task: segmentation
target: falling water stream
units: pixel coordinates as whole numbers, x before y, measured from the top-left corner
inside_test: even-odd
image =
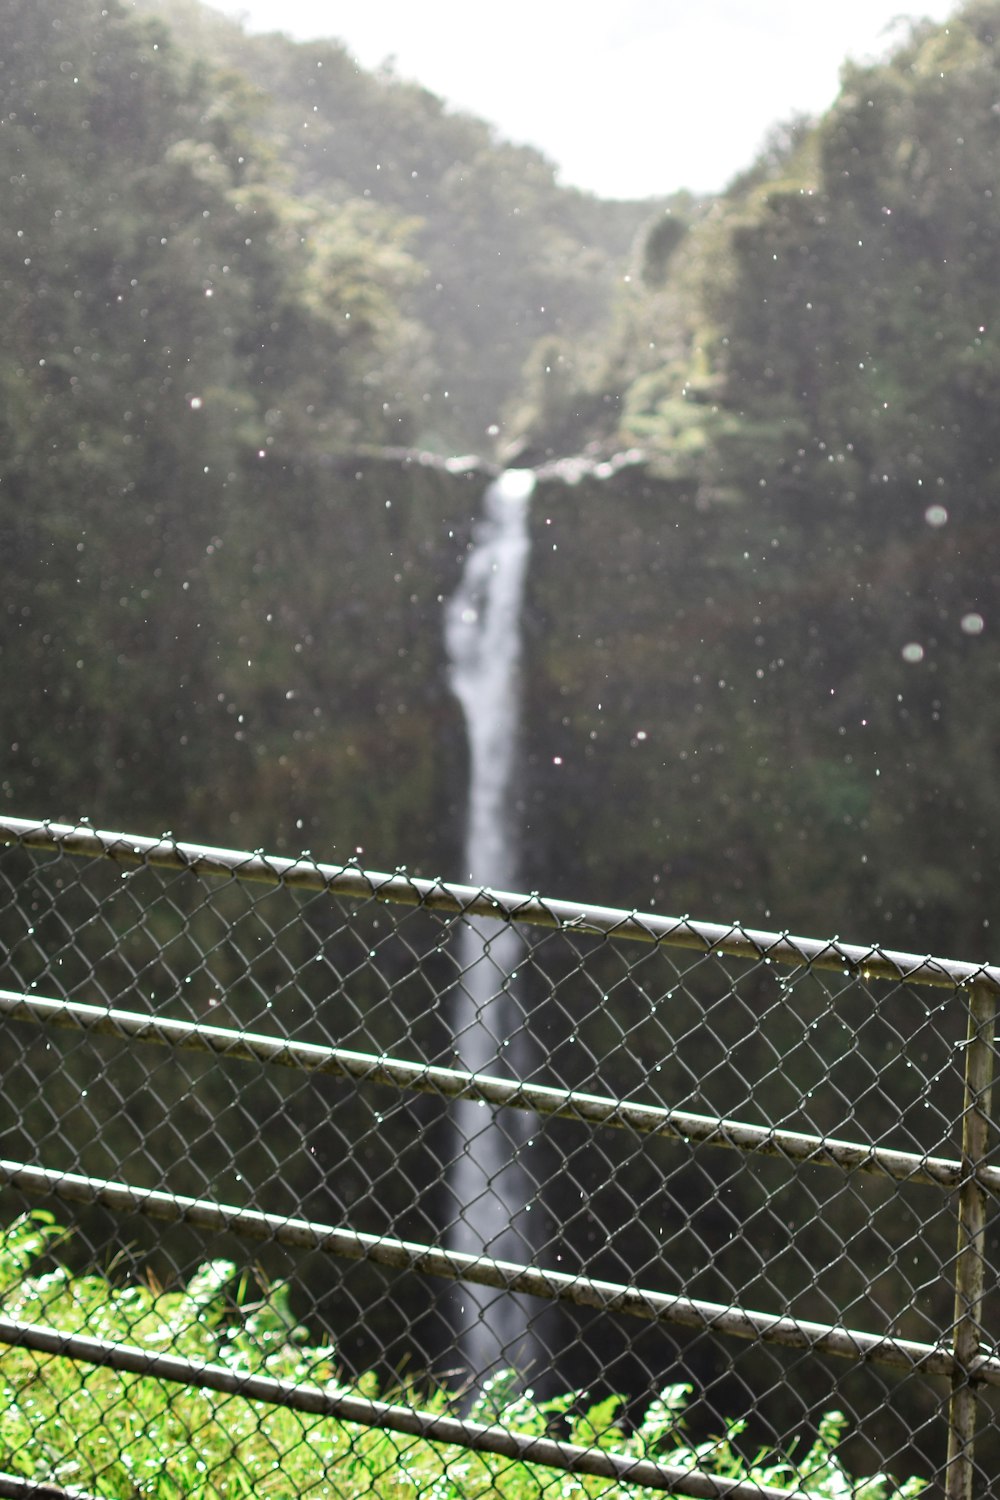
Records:
[[[528,509],[535,476],[528,470],[508,470],[489,486],[459,587],[447,607],[445,632],[451,685],[465,715],[470,757],[464,872],[469,881],[501,890],[514,888],[518,874],[513,812],[519,725],[519,670],[523,589],[529,552]],[[449,1249],[513,1260],[531,1259],[528,1208],[532,1188],[523,1158],[535,1123],[532,1116],[511,1109],[497,1114],[474,1101],[460,1101],[454,1113],[452,1163],[446,1180],[450,1195]],[[451,997],[451,1023],[459,1067],[512,1077],[528,1065],[529,1046],[516,973],[524,954],[521,937],[510,925],[479,918],[463,922],[455,951],[462,973]],[[467,1368],[480,1379],[501,1365],[526,1370],[532,1359],[529,1315],[522,1299],[486,1288],[460,1286],[456,1299],[459,1349]]]

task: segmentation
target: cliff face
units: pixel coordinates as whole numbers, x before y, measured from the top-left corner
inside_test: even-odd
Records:
[[[529,885],[586,899],[818,933],[837,932],[900,947],[988,956],[991,913],[982,888],[981,852],[997,830],[993,780],[996,754],[990,681],[996,668],[983,599],[994,583],[983,550],[983,518],[904,503],[861,516],[846,497],[831,496],[807,507],[757,495],[707,502],[696,484],[658,480],[638,468],[570,487],[541,484],[532,507],[533,549],[525,630],[525,865]]]
[[[787,577],[747,550],[761,522],[740,505],[702,507],[694,484],[657,480],[639,467],[603,481],[590,477],[574,487],[542,485],[533,508],[534,545],[526,632],[527,859],[533,885],[610,903],[766,924],[770,917],[824,931],[844,918],[828,885],[819,900],[792,868],[813,809],[807,795],[827,727],[819,687],[792,680],[794,650],[806,646],[781,594]],[[776,846],[774,832],[786,832],[787,857]]]
[[[157,554],[133,608],[123,607],[138,591],[124,523],[115,526],[123,545],[101,548],[94,529],[81,556],[70,538],[45,559],[50,576],[74,568],[77,589],[37,589],[7,650],[8,721],[20,727],[8,756],[5,806],[72,821],[84,814],[100,825],[174,831],[204,841],[288,849],[308,845],[334,859],[360,852],[374,864],[413,863],[432,873],[458,865],[463,747],[460,716],[444,682],[441,603],[455,586],[483,483],[481,476],[360,455],[342,463],[263,461],[240,485],[238,502],[205,504]]]

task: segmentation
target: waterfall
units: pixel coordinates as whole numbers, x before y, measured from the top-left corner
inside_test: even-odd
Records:
[[[446,643],[452,689],[464,712],[471,756],[465,848],[465,876],[473,883],[511,890],[517,881],[517,851],[513,828],[514,782],[519,732],[519,670],[522,598],[529,548],[527,516],[535,476],[528,470],[509,470],[489,486],[459,587],[446,608]],[[523,1160],[535,1123],[531,1115],[511,1110],[496,1113],[474,1101],[459,1101],[454,1113],[452,1162],[447,1177],[450,1207],[449,1249],[515,1260],[531,1259],[528,1211],[532,1185]],[[476,918],[462,924],[455,953],[462,972],[451,997],[451,1024],[459,1067],[517,1077],[529,1065],[530,1049],[516,971],[525,951],[519,933],[507,924]],[[456,1294],[459,1351],[471,1374],[480,1378],[501,1365],[526,1369],[532,1357],[528,1307],[517,1296],[465,1285]]]

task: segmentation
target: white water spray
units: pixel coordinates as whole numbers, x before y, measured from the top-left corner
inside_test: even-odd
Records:
[[[447,609],[445,630],[451,685],[465,716],[471,758],[465,849],[465,873],[470,882],[511,890],[517,878],[517,850],[512,831],[519,724],[519,671],[523,590],[529,550],[527,515],[535,475],[525,470],[510,470],[486,490],[485,509],[458,588]],[[531,1259],[527,1212],[531,1184],[522,1158],[535,1124],[534,1117],[513,1109],[496,1114],[474,1101],[460,1101],[455,1110],[454,1157],[447,1180],[453,1207],[448,1243],[453,1250],[515,1260]],[[523,941],[510,925],[477,918],[462,925],[456,952],[462,973],[453,993],[451,1021],[460,1066],[469,1070],[514,1075],[529,1062],[523,1010],[517,996],[517,967],[523,956]],[[499,1365],[526,1369],[532,1357],[528,1310],[521,1299],[486,1288],[461,1286],[457,1297],[460,1350],[469,1368],[480,1380]]]

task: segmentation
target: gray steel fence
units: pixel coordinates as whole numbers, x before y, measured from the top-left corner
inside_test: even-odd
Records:
[[[918,1479],[952,1500],[989,1492],[998,1460],[995,1254],[1000,1166],[990,1165],[990,1094],[1000,969],[467,887],[297,859],[0,818],[0,1001],[4,1030],[0,1380],[9,1417],[0,1426],[0,1495],[319,1494],[520,1495],[628,1492],[746,1496],[916,1493]],[[242,1487],[218,1466],[228,1443]]]

